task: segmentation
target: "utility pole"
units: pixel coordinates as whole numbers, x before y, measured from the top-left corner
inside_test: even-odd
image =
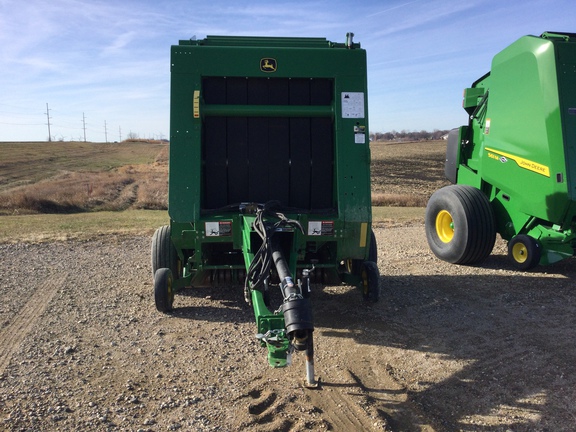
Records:
[[[84,138],[84,142],[86,142],[86,129],[85,116],[83,111],[83,126]]]
[[[119,142],[122,142],[122,135],[121,128],[119,125]]]
[[[48,141],[51,142],[51,138],[50,123],[50,118],[49,111],[50,111],[48,107],[48,103],[46,103],[46,113],[47,117],[48,133]]]
[[[107,128],[106,119],[105,121],[105,125],[104,123],[105,131],[105,140],[106,144],[108,142],[107,137]]]

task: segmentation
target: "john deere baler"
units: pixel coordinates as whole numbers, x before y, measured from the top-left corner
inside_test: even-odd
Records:
[[[246,300],[253,306],[260,341],[267,349],[271,366],[287,366],[292,350],[306,350],[308,360],[307,381],[313,384],[312,353],[313,316],[309,296],[313,283],[344,283],[358,285],[367,300],[377,301],[379,290],[375,239],[371,229],[370,160],[367,117],[366,53],[348,34],[346,43],[334,43],[322,38],[207,37],[201,40],[183,40],[171,50],[171,121],[169,175],[169,208],[170,224],[157,230],[152,240],[152,261],[157,309],[164,312],[172,311],[174,293],[182,288],[210,285],[243,285]],[[270,289],[279,289],[283,300],[277,309],[270,304]]]
[[[426,213],[426,232],[429,245],[438,257],[451,263],[470,264],[482,261],[491,253],[497,232],[508,241],[508,255],[515,267],[526,270],[540,264],[553,263],[573,255],[575,244],[576,188],[576,34],[547,32],[538,37],[526,35],[493,57],[491,71],[480,78],[464,91],[463,106],[469,117],[468,124],[449,132],[445,172],[452,185],[435,192],[430,199]]]

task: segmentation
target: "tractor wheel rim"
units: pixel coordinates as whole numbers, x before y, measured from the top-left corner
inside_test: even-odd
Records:
[[[524,263],[528,258],[528,250],[525,244],[521,243],[515,243],[512,249],[512,256],[514,260],[518,263]]]
[[[438,214],[436,218],[436,222],[435,226],[436,228],[436,232],[440,240],[444,243],[448,243],[453,240],[454,234],[454,226],[453,219],[450,213],[445,210],[441,210]]]

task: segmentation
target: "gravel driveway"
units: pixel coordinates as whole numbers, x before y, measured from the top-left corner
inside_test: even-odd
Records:
[[[297,353],[289,369],[268,368],[265,350],[257,344],[252,310],[244,302],[241,288],[188,289],[175,299],[176,311],[169,316],[154,309],[149,254],[149,237],[104,237],[93,241],[0,245],[0,430],[232,431],[246,429],[268,431],[324,430],[455,431],[576,431],[576,303],[574,259],[524,274],[514,271],[505,259],[505,244],[499,240],[493,255],[480,267],[462,267],[440,262],[429,252],[421,223],[377,228],[382,292],[381,302],[365,306],[358,291],[346,286],[316,287],[312,301],[315,317],[316,371],[322,382],[318,390],[304,389],[304,357]]]

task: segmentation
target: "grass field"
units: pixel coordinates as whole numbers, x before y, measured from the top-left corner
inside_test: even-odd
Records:
[[[92,238],[109,234],[120,235],[137,234],[150,235],[158,226],[168,223],[167,206],[167,170],[168,148],[167,144],[132,143],[106,144],[57,142],[53,143],[0,143],[0,235],[0,242],[37,241]],[[440,141],[413,143],[372,143],[372,186],[373,218],[375,223],[398,224],[422,219],[426,202],[431,193],[446,184],[443,175],[445,143]]]
[[[152,210],[127,210],[119,212],[98,212],[67,214],[44,214],[9,216],[0,216],[0,243],[35,242],[94,239],[104,236],[115,236],[138,235],[151,236],[158,227],[169,224],[168,211]],[[383,224],[387,226],[395,226],[423,220],[424,208],[402,207],[373,207],[373,220],[375,224]]]
[[[69,213],[98,210],[113,211],[129,209],[165,209],[167,200],[167,144],[133,143],[107,144],[57,142],[55,143],[0,143],[0,214]]]

